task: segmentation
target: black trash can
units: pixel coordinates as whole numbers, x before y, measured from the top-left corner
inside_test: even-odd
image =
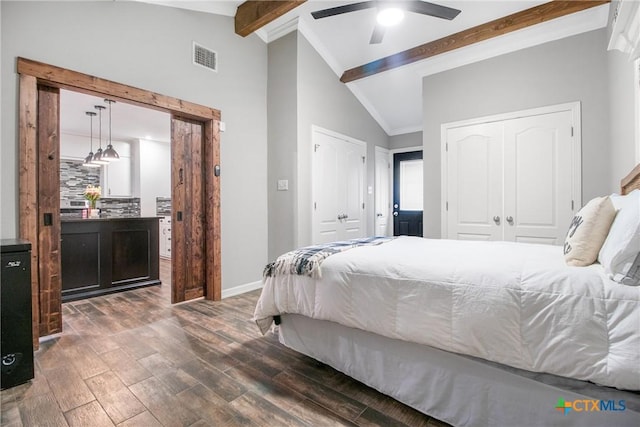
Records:
[[[27,382],[34,377],[34,363],[32,329],[31,268],[31,244],[27,241],[16,239],[0,239],[1,255],[0,288],[0,338],[1,364],[0,389],[6,389]]]

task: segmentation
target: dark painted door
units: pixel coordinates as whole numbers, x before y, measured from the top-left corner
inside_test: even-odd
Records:
[[[394,230],[394,236],[403,235],[423,237],[423,155],[422,151],[411,151],[413,152],[398,153],[394,154],[394,186],[393,197],[394,201],[393,208]]]

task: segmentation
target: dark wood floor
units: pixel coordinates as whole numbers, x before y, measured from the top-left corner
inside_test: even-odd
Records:
[[[160,268],[164,285],[63,304],[64,333],[44,342],[36,353],[36,376],[32,382],[1,392],[2,426],[224,426],[373,425],[446,426],[332,369],[282,346],[273,333],[262,338],[251,318],[259,290],[218,302],[200,301],[170,306],[169,264],[163,260]]]

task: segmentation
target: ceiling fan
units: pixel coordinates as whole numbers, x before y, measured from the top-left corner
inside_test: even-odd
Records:
[[[406,0],[402,1],[365,1],[321,10],[310,13],[315,19],[319,19],[370,8],[378,8],[377,22],[375,26],[369,43],[372,44],[379,44],[382,40],[387,26],[395,25],[401,21],[404,15],[403,11],[407,11],[449,20],[454,19],[461,11],[456,9],[420,0]]]

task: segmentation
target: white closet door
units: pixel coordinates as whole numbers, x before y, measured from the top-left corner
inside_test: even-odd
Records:
[[[386,236],[390,234],[389,229],[390,208],[391,208],[390,198],[391,184],[390,178],[391,172],[390,165],[389,150],[379,147],[375,147],[375,209],[376,215],[375,224],[375,235],[380,236]]]
[[[345,161],[338,166],[342,169],[344,197],[342,204],[343,228],[343,233],[342,238],[348,239],[364,237],[366,233],[363,226],[364,222],[364,184],[365,170],[364,166],[365,154],[365,147],[351,142],[342,141],[340,148],[341,153],[340,157]]]
[[[448,238],[464,240],[503,240],[501,223],[502,207],[502,162],[503,127],[501,123],[488,123],[449,129],[447,133],[448,150],[447,155],[448,208],[447,213]]]
[[[555,113],[533,116],[505,121],[504,199],[505,203],[504,239],[510,241],[559,245],[563,241],[573,214],[571,203],[572,197],[572,139],[571,131],[572,115],[569,110]]]
[[[339,240],[339,236],[342,232],[342,225],[338,217],[339,206],[341,206],[342,180],[339,176],[341,172],[338,140],[318,131],[314,136],[315,147],[313,161],[313,193],[314,197],[313,226],[313,244],[324,243]]]
[[[313,197],[314,203],[312,233],[313,244],[327,243],[332,241],[363,237],[366,233],[364,213],[365,159],[366,147],[364,143],[348,141],[315,129],[313,136],[314,149],[313,158]]]

